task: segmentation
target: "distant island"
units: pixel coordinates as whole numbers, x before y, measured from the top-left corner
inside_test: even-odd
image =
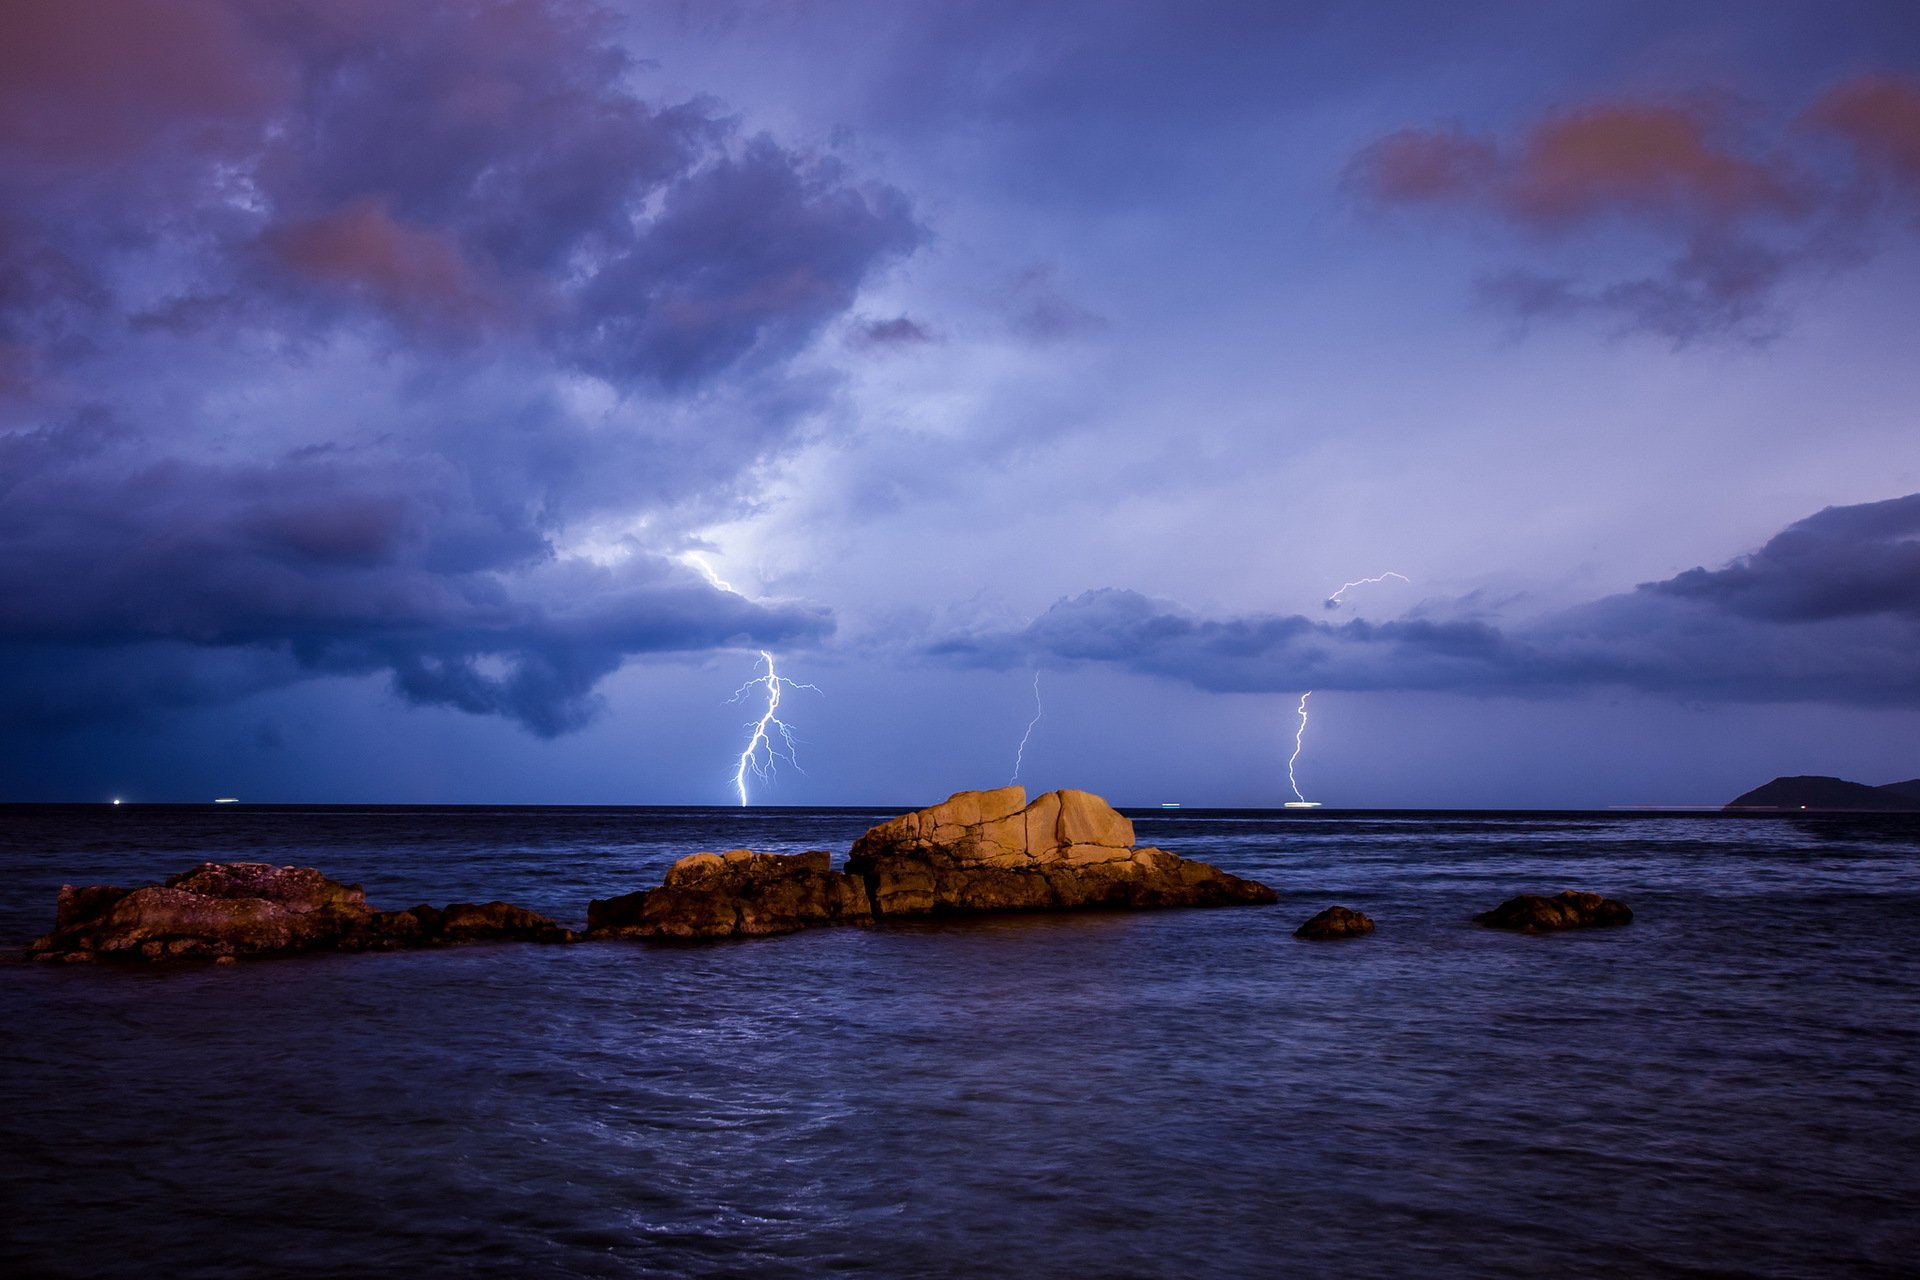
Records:
[[[1873,786],[1829,776],[1800,775],[1779,777],[1732,800],[1724,808],[1733,809],[1907,812],[1920,811],[1920,779]]]

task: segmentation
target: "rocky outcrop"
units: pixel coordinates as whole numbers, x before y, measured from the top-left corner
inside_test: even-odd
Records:
[[[576,936],[541,915],[501,902],[383,912],[368,907],[362,888],[330,880],[316,869],[256,863],[207,863],[157,885],[127,890],[111,886],[63,887],[57,899],[55,929],[32,945],[30,955],[49,961],[218,959],[327,950],[346,951],[384,950],[483,940],[571,941]]]
[[[1340,906],[1332,906],[1318,913],[1294,931],[1293,937],[1308,940],[1330,940],[1359,936],[1375,932],[1374,922],[1365,914]]]
[[[1626,905],[1596,893],[1568,891],[1551,897],[1524,895],[1509,899],[1493,910],[1474,916],[1475,921],[1489,927],[1528,932],[1544,932],[1570,928],[1625,925],[1633,920],[1633,912]]]
[[[588,938],[625,937],[695,939],[782,934],[812,926],[840,924],[872,924],[873,913],[864,881],[831,869],[831,854],[821,851],[789,855],[766,854],[738,848],[723,854],[699,852],[675,861],[659,887],[588,904]]]
[[[873,827],[853,844],[846,871],[864,881],[875,913],[882,918],[965,912],[1270,904],[1278,900],[1273,889],[1155,848],[1136,848],[1132,823],[1098,796],[1075,790],[1050,791],[1028,804],[1023,787],[1013,786],[991,791],[957,793],[943,803]]]

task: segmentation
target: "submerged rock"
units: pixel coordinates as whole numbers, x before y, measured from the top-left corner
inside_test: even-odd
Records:
[[[1476,915],[1475,921],[1488,927],[1530,932],[1542,932],[1569,928],[1625,925],[1633,920],[1633,912],[1625,904],[1590,892],[1566,891],[1552,897],[1522,895],[1508,900],[1493,910]]]
[[[704,852],[681,858],[668,870],[661,887],[589,903],[588,938],[627,937],[693,939],[782,934],[817,925],[873,923],[873,913],[864,881],[831,869],[831,854],[821,851],[781,856],[738,849],[719,854]]]
[[[111,886],[62,887],[57,901],[54,931],[32,943],[30,955],[48,961],[104,959],[151,961],[185,958],[227,958],[324,950],[365,951],[487,940],[570,941],[576,936],[543,916],[505,903],[455,904],[442,910],[423,905],[406,911],[382,912],[368,907],[362,888],[333,881],[315,869],[258,863],[206,863],[157,885],[127,890]]]
[[[990,791],[957,793],[943,803],[873,827],[853,844],[846,870],[864,881],[876,915],[886,917],[992,911],[1213,906],[1274,903],[1278,894],[1265,886],[1155,848],[1136,848],[1133,824],[1099,797],[1076,789],[1050,792],[1027,804],[1024,788],[1013,786]]]
[[[1318,913],[1293,932],[1294,937],[1307,940],[1330,940],[1365,935],[1375,931],[1374,922],[1365,914],[1340,906],[1332,906]]]

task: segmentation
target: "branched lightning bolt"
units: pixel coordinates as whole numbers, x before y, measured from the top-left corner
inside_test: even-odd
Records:
[[[1306,804],[1306,798],[1299,788],[1295,774],[1295,765],[1303,747],[1304,736],[1308,723],[1308,715],[1307,702],[1313,692],[1310,690],[1302,694],[1297,709],[1299,720],[1296,735],[1294,750],[1288,761],[1288,772],[1290,785],[1297,799]]]
[[[1338,607],[1345,592],[1357,586],[1379,583],[1390,578],[1397,579],[1405,583],[1411,582],[1406,576],[1396,572],[1389,571],[1377,576],[1369,577],[1345,583],[1325,600],[1324,605],[1327,609],[1333,609]]]
[[[1287,765],[1289,783],[1299,805],[1306,806],[1311,805],[1299,788],[1296,775],[1296,764],[1302,752],[1309,718],[1307,705],[1313,691],[1309,690],[1301,695],[1297,708],[1299,723],[1296,730],[1294,748]],[[1324,601],[1324,607],[1330,610],[1339,608],[1343,594],[1357,586],[1381,583],[1390,578],[1406,583],[1411,581],[1407,576],[1394,571],[1388,571],[1379,575],[1346,582]]]
[[[1043,712],[1040,693],[1040,676],[1036,669],[1033,679],[1033,686],[1036,710],[1023,735],[1016,753],[1016,759],[1009,785],[1017,783],[1024,756],[1024,752],[1030,740],[1033,731],[1042,718]]]
[[[737,701],[758,685],[767,691],[767,707],[758,721],[748,726],[752,731],[749,741],[739,758],[734,780],[741,807],[749,805],[746,777],[750,771],[757,777],[765,778],[772,775],[776,758],[783,757],[798,770],[794,738],[790,727],[777,717],[783,689],[787,687],[809,689],[820,692],[815,685],[797,682],[778,675],[773,654],[760,650],[760,657],[766,664],[766,674],[749,681],[738,689],[730,701]],[[784,752],[776,745],[770,730],[777,732],[785,747]]]

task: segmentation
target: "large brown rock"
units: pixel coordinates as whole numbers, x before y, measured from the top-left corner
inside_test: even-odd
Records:
[[[941,804],[896,818],[868,830],[852,847],[846,870],[864,881],[876,915],[884,917],[990,911],[1267,904],[1278,900],[1273,889],[1158,849],[1136,848],[1132,823],[1097,796],[1075,789],[1050,792],[1027,804],[1024,789],[1016,786],[990,791],[957,793]]]
[[[267,864],[209,862],[157,885],[128,890],[110,886],[63,887],[57,900],[54,931],[34,942],[30,954],[45,960],[232,958],[324,950],[362,951],[495,939],[570,941],[574,935],[544,917],[504,903],[384,912],[368,908],[362,888],[333,881],[315,869]]]
[[[1590,892],[1566,891],[1552,897],[1522,895],[1508,900],[1493,910],[1474,916],[1475,921],[1489,927],[1528,932],[1543,932],[1569,928],[1625,925],[1633,920],[1633,912],[1625,904]]]
[[[738,849],[719,854],[704,852],[683,857],[668,870],[661,887],[589,903],[589,938],[630,937],[693,939],[782,934],[817,925],[873,923],[873,914],[864,881],[831,870],[831,854],[821,851],[790,855],[767,854]]]

